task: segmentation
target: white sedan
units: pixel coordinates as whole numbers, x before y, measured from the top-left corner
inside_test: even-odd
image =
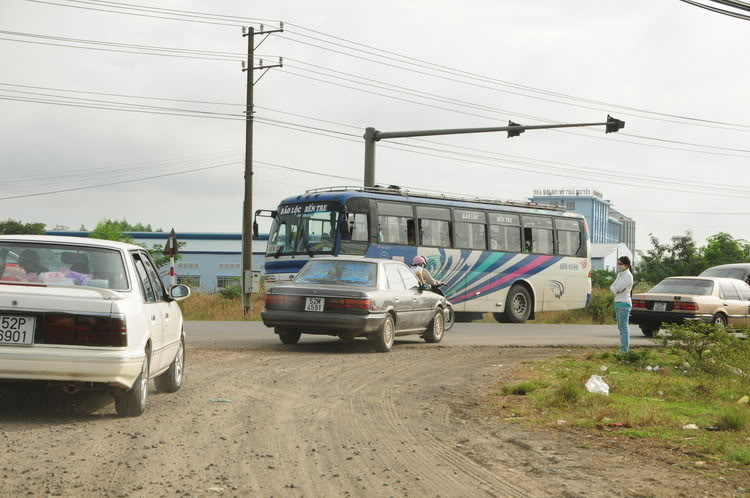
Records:
[[[90,388],[106,388],[114,395],[116,412],[122,416],[139,416],[145,411],[149,380],[153,378],[156,389],[163,392],[177,392],[183,382],[185,359],[185,338],[182,314],[176,301],[190,296],[190,289],[183,285],[173,286],[167,291],[147,251],[137,245],[87,238],[21,235],[0,237],[0,382],[9,383],[19,380],[39,381],[71,393]]]

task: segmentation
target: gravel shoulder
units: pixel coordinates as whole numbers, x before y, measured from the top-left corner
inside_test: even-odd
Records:
[[[134,419],[117,419],[110,397],[97,393],[66,394],[0,389],[0,496],[41,495],[82,496],[172,496],[177,495],[278,496],[733,496],[738,484],[655,457],[650,459],[619,440],[591,439],[571,433],[527,429],[487,414],[482,405],[500,380],[512,380],[514,371],[528,361],[559,353],[560,349],[455,346],[449,347],[401,342],[388,354],[373,354],[365,340],[303,343],[290,347],[279,345],[257,350],[188,348],[186,383],[175,395],[151,393],[146,414]]]

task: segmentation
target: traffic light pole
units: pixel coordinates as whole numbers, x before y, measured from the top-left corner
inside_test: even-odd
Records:
[[[243,36],[248,38],[247,66],[242,68],[247,74],[246,106],[245,157],[243,214],[242,219],[242,277],[243,305],[245,313],[250,312],[252,305],[252,290],[253,286],[252,271],[253,205],[253,158],[254,84],[258,82],[254,78],[254,70],[265,69],[267,73],[270,68],[282,66],[281,58],[278,64],[270,65],[264,65],[262,59],[259,66],[255,66],[254,54],[255,50],[255,35],[267,35],[278,32],[283,32],[283,23],[278,29],[264,31],[263,26],[256,32],[254,27],[249,27],[246,32],[243,27]],[[265,71],[258,79],[263,76]]]
[[[365,160],[364,187],[375,187],[375,143],[383,139],[417,137],[441,135],[450,135],[476,133],[498,132],[507,131],[509,138],[519,135],[527,130],[598,126],[606,126],[606,133],[616,132],[626,124],[622,121],[608,116],[606,122],[562,124],[540,125],[523,126],[509,121],[509,126],[499,127],[471,128],[424,130],[387,132],[379,131],[372,127],[366,128],[364,137],[365,141]]]

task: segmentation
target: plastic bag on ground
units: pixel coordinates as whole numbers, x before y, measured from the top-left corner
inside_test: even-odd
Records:
[[[604,381],[602,377],[598,375],[592,375],[585,384],[585,388],[586,388],[588,392],[596,393],[605,395],[609,395],[609,386]]]

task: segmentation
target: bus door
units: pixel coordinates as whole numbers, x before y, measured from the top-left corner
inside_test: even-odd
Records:
[[[590,261],[587,254],[588,246],[585,232],[582,226],[583,221],[576,219],[567,219],[555,218],[555,227],[556,253],[561,257],[558,267],[558,280],[564,282],[564,288],[560,289],[553,285],[549,286],[550,297],[545,296],[545,300],[550,300],[550,302],[561,301],[566,305],[565,309],[585,306],[587,295],[590,291],[589,283]]]

